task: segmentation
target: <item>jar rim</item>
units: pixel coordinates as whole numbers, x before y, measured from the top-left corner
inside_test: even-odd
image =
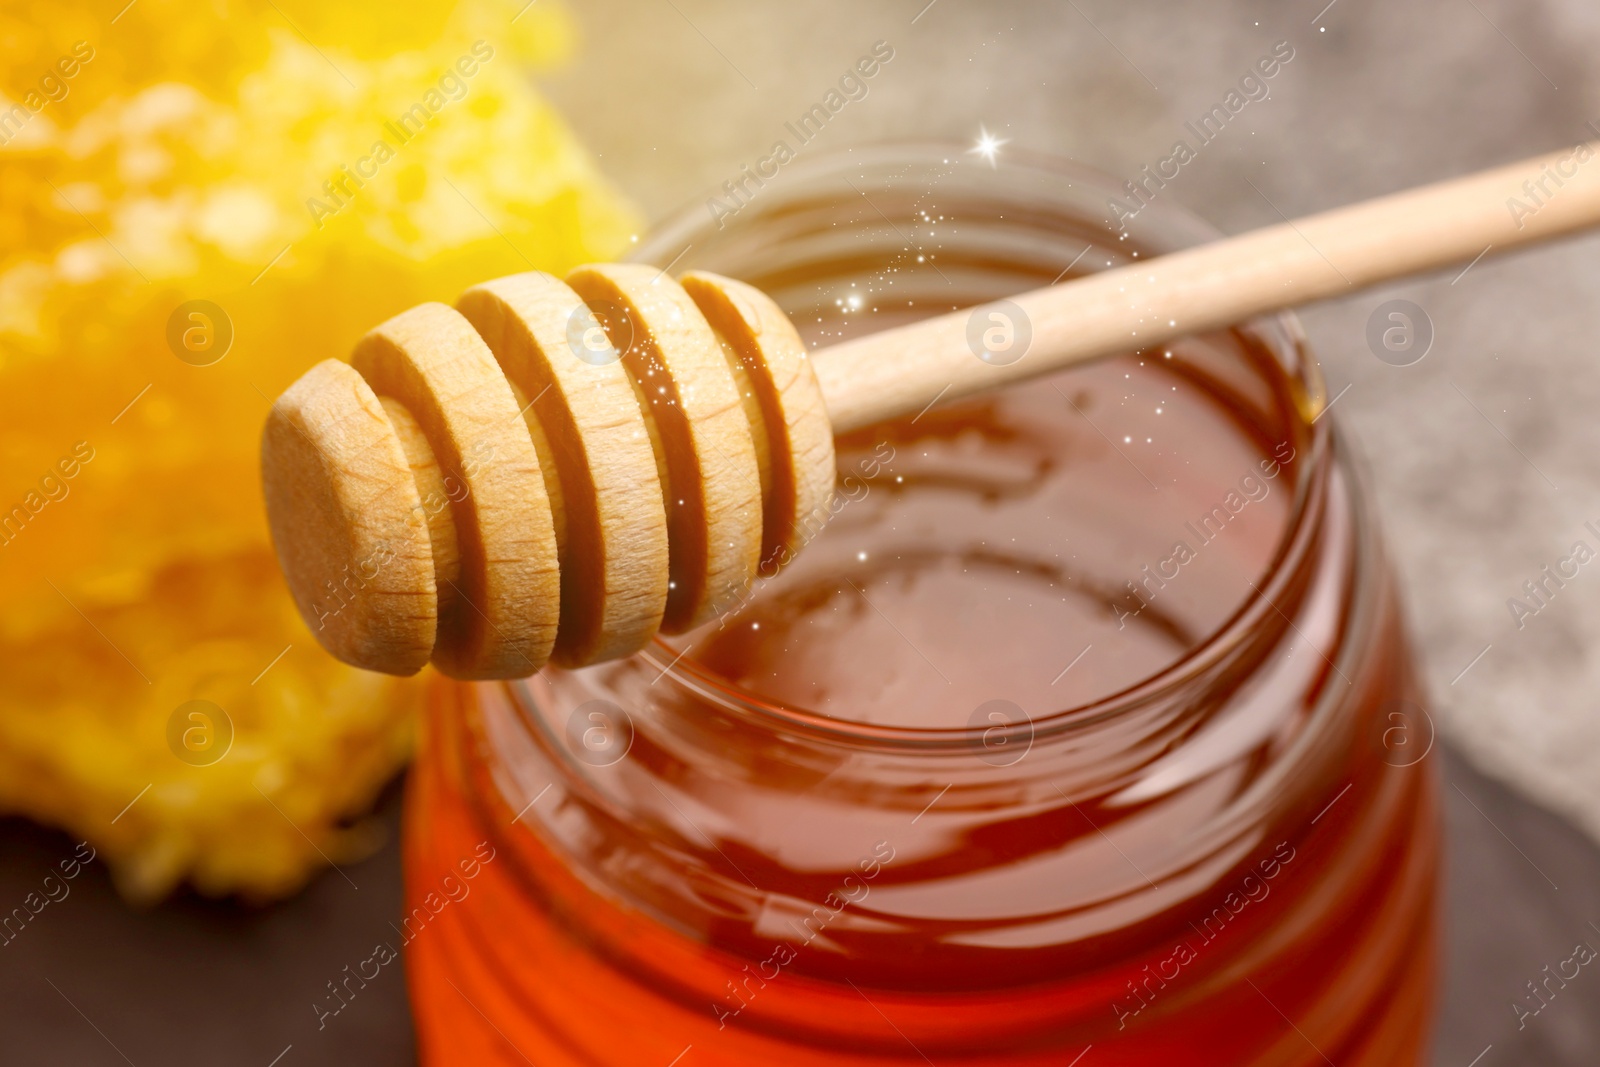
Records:
[[[1331,421],[1320,418],[1328,404],[1318,364],[1304,343],[1304,332],[1297,317],[1288,311],[1253,318],[1234,326],[1250,333],[1285,364],[1291,386],[1298,387],[1294,412],[1308,434],[1304,474],[1296,480],[1291,506],[1268,563],[1234,611],[1206,636],[1159,670],[1123,688],[1078,705],[1033,716],[1009,726],[915,727],[876,724],[835,717],[771,700],[703,668],[657,636],[638,656],[664,678],[728,713],[781,732],[852,745],[915,750],[970,749],[976,739],[999,730],[1031,741],[1113,718],[1196,683],[1247,643],[1263,618],[1278,613],[1275,594],[1289,585],[1312,543],[1333,456]],[[964,157],[968,148],[946,141],[908,140],[822,151],[786,169],[787,186],[870,181],[870,173]],[[1098,189],[1109,198],[1124,194],[1123,188],[1109,174],[1082,163],[1048,153],[1008,149],[1006,166]],[[689,245],[709,224],[698,200],[674,212],[637,245],[630,259],[646,261]],[[1129,229],[1180,235],[1196,242],[1221,238],[1221,232],[1199,216],[1167,199],[1144,204]]]

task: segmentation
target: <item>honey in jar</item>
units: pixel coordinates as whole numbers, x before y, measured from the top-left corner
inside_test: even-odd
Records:
[[[762,576],[724,618],[623,661],[506,684],[439,683],[408,800],[406,961],[424,1063],[572,1065],[1203,1064],[1421,1064],[1433,997],[1439,829],[1432,764],[1404,742],[1426,722],[1399,611],[1372,516],[1294,321],[1283,316],[1078,368],[840,438],[839,483],[826,525],[792,565]],[[1174,249],[1210,236],[1190,215],[1155,203],[1122,235],[1105,223],[1109,179],[1050,160],[979,169],[948,148],[862,152],[804,165],[719,228],[692,214],[669,225],[639,254],[743,277],[775,297],[816,344],[1041,285]]]

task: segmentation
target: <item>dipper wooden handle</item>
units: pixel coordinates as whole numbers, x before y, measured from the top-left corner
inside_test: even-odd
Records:
[[[1501,168],[1332,211],[872,335],[807,354],[792,324],[768,297],[743,283],[696,271],[677,281],[648,266],[582,267],[563,281],[535,272],[477,285],[452,307],[426,303],[382,324],[359,343],[350,364],[317,364],[276,401],[263,434],[263,479],[274,545],[299,608],[323,646],[344,661],[374,670],[409,675],[430,661],[454,678],[503,678],[623,656],[641,648],[656,631],[688,631],[740,602],[760,569],[782,565],[826,519],[833,480],[833,434],[1039,374],[1600,224],[1600,141]]]

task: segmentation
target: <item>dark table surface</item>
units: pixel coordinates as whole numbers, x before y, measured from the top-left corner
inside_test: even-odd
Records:
[[[0,1064],[143,1065],[400,1065],[415,1061],[402,970],[389,966],[320,1030],[314,1007],[343,968],[369,956],[375,943],[393,939],[401,901],[399,850],[401,787],[395,783],[379,808],[389,839],[369,860],[321,875],[298,897],[273,907],[253,909],[183,896],[151,910],[133,911],[116,898],[101,864],[89,864],[63,900],[51,904],[0,951]],[[1567,959],[1578,941],[1600,944],[1600,850],[1571,826],[1481,775],[1445,748],[1428,757],[1442,760],[1447,843],[1445,978],[1436,1045],[1436,1067],[1591,1067],[1600,1062],[1600,977],[1583,972],[1520,1030],[1512,1003],[1543,967]],[[74,847],[68,838],[17,820],[0,822],[0,902],[20,902]]]

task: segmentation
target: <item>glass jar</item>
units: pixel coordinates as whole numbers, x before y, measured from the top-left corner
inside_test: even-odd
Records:
[[[424,1063],[561,1065],[1205,1064],[1422,1064],[1434,989],[1439,828],[1429,730],[1381,544],[1295,320],[1286,314],[1044,378],[842,437],[832,521],[797,560],[720,621],[621,661],[507,684],[438,684],[407,801],[405,958]],[[798,160],[778,179],[682,215],[639,248],[638,259],[742,277],[775,297],[813,345],[1175,250],[1215,233],[1166,201],[1147,204],[1120,234],[1109,218],[1116,182],[1080,167],[1008,152],[996,169],[951,146],[909,146]]]

